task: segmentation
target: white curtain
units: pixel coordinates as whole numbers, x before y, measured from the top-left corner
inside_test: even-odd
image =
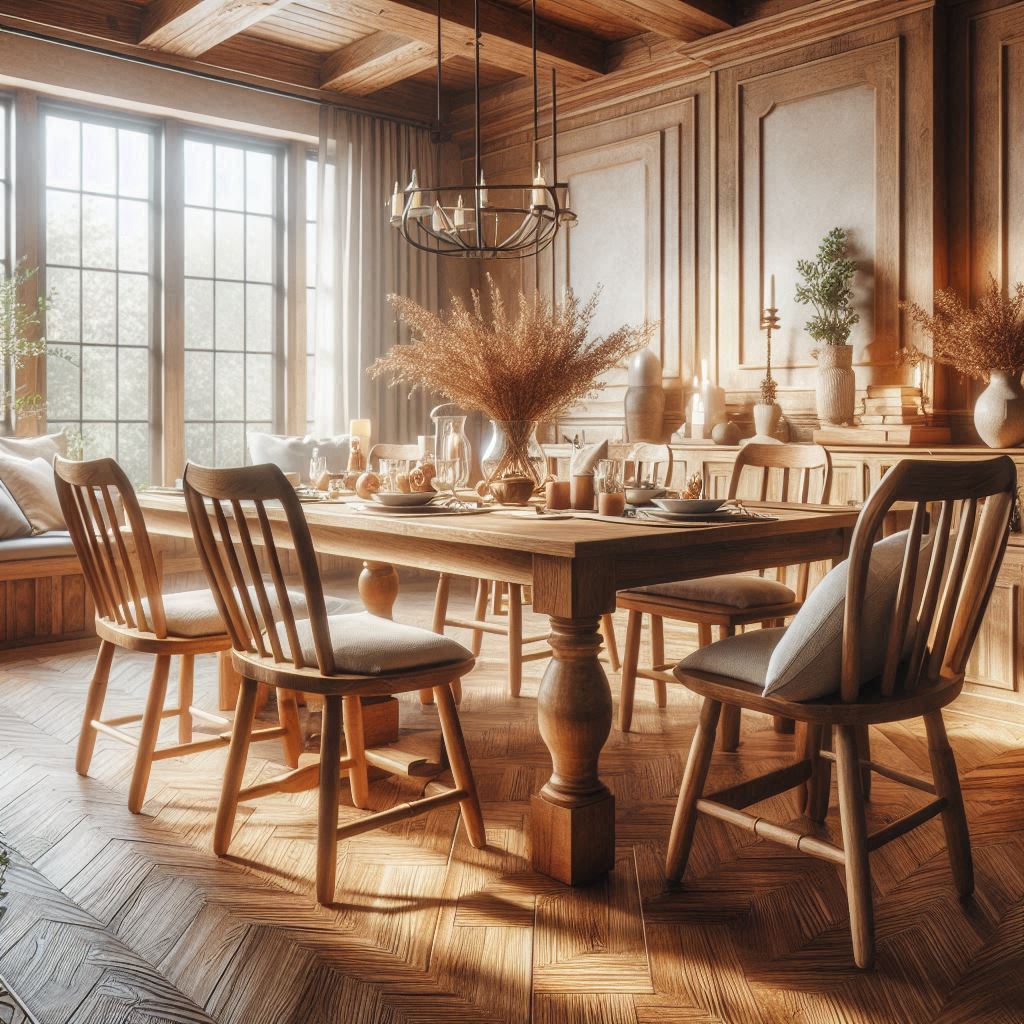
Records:
[[[350,419],[370,418],[375,442],[413,443],[417,435],[429,432],[429,398],[419,393],[410,399],[406,388],[390,387],[386,380],[371,380],[366,371],[376,358],[405,337],[387,296],[397,292],[435,310],[439,304],[436,258],[411,247],[389,223],[390,199],[396,180],[403,189],[415,167],[422,183],[436,181],[437,156],[427,130],[324,106],[321,110],[317,209],[319,228],[317,262],[315,382],[313,390],[315,427],[320,436],[347,432]]]

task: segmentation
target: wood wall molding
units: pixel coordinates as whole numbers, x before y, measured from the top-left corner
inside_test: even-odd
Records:
[[[866,87],[874,93],[874,166],[864,166],[864,175],[873,178],[875,243],[873,255],[874,341],[856,362],[861,367],[895,362],[899,346],[900,190],[900,40],[892,39],[842,54],[735,79],[734,104],[724,100],[720,131],[734,146],[733,159],[724,164],[719,210],[725,210],[731,196],[741,195],[740,212],[727,211],[733,230],[720,234],[720,266],[733,287],[726,292],[728,309],[719,311],[724,330],[720,336],[719,379],[729,387],[755,386],[766,368],[759,312],[767,302],[761,286],[776,266],[766,249],[763,214],[766,171],[765,121],[781,107],[815,97]],[[789,361],[777,351],[774,367],[781,386],[809,383],[815,366],[808,338],[805,353]],[[794,222],[801,220],[801,184],[794,183],[790,196],[771,196],[772,201],[788,202]],[[735,190],[730,175],[735,167]]]

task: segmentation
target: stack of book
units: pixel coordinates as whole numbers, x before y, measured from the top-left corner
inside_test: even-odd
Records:
[[[863,411],[856,426],[825,426],[815,431],[813,437],[815,442],[828,445],[930,445],[950,443],[951,435],[948,427],[932,425],[925,411],[920,387],[905,385],[868,385]]]
[[[867,394],[863,401],[864,410],[859,419],[862,425],[892,425],[923,424],[927,422],[921,391],[918,387],[898,385],[868,385]]]

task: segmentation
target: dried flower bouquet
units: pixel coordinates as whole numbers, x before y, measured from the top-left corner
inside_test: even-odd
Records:
[[[489,314],[485,314],[480,293],[474,289],[470,304],[453,295],[447,311],[439,315],[402,296],[388,296],[402,321],[410,326],[413,342],[395,346],[370,368],[371,375],[437,393],[468,410],[477,410],[503,425],[512,455],[492,472],[492,479],[530,474],[529,442],[538,421],[555,419],[605,387],[600,378],[648,342],[654,325],[624,326],[605,336],[591,337],[590,327],[598,304],[599,289],[585,303],[568,290],[560,304],[553,307],[538,296],[530,298],[521,293],[510,309],[492,278],[488,275]]]

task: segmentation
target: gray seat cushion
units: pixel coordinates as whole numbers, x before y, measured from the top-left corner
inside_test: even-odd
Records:
[[[212,593],[208,588],[167,594],[163,596],[165,616],[168,634],[172,636],[195,638],[226,633],[226,627],[218,609]],[[288,590],[289,598],[296,619],[305,619],[308,615],[305,598],[300,590]],[[356,606],[342,599],[326,597],[328,615],[355,611]],[[268,586],[268,595],[272,610],[277,619],[280,606],[273,588]],[[258,620],[262,623],[254,589],[249,587]],[[149,615],[149,599],[143,599],[144,612]],[[279,635],[283,637],[284,630],[282,622],[279,626]]]
[[[0,542],[0,562],[9,562],[29,559],[67,557],[76,554],[69,532],[61,530],[7,539]]]
[[[414,626],[396,622],[363,612],[353,614],[331,615],[328,619],[337,672],[364,675],[378,675],[426,668],[463,661],[474,657],[468,649],[448,637]],[[305,662],[310,665],[317,665],[309,621],[297,623],[300,648]]]
[[[734,575],[723,575],[636,588],[634,592],[681,600],[691,603],[704,603],[722,605],[741,610],[764,606],[774,606],[792,603],[797,599],[795,593],[783,583],[762,576]]]
[[[760,687],[764,686],[770,660],[786,630],[784,626],[763,629],[757,628],[719,641],[699,649],[680,663],[679,669],[717,674],[737,679]]]

